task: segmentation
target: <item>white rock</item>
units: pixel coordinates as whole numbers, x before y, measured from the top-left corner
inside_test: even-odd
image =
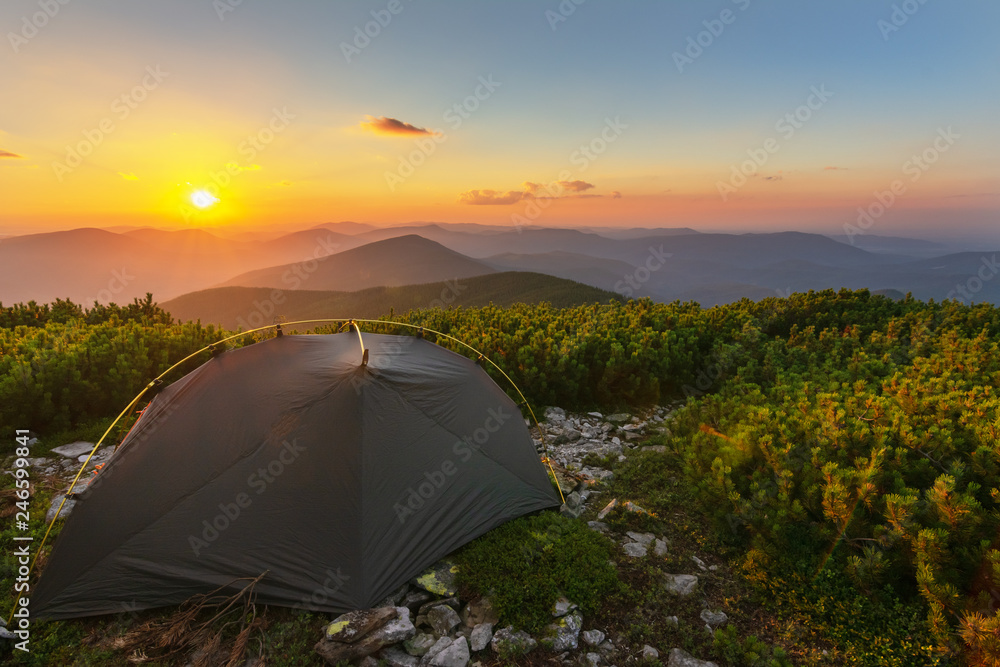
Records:
[[[663,557],[667,555],[668,547],[667,542],[662,539],[656,539],[654,543],[653,550],[654,555],[658,557]]]
[[[632,531],[628,531],[626,535],[636,542],[648,547],[655,539],[655,535],[651,533],[640,533]]]
[[[446,636],[438,639],[422,658],[421,664],[425,665],[430,663],[435,657],[449,647],[455,640]]]
[[[637,558],[646,556],[647,552],[647,547],[641,543],[635,542],[630,542],[623,545],[624,552],[630,557]]]
[[[583,661],[583,667],[598,667],[601,663],[602,659],[601,655],[597,653],[592,652],[585,655]]]
[[[593,630],[582,631],[581,635],[585,643],[590,646],[599,646],[604,640],[606,636],[604,632],[595,629]]]
[[[696,556],[691,556],[691,560],[703,571],[707,570],[705,562]]]
[[[713,628],[717,628],[726,624],[728,620],[728,616],[723,612],[719,611],[717,612],[705,609],[700,614],[700,618],[708,625]]]
[[[644,645],[642,651],[642,658],[645,660],[654,660],[659,658],[659,652],[653,647],[648,645]]]
[[[562,617],[555,623],[546,626],[545,636],[540,642],[554,652],[576,649],[583,621],[582,615],[577,612]]]
[[[461,636],[456,639],[446,648],[431,659],[430,664],[433,667],[467,667],[470,657],[470,653],[468,644],[464,636]]]
[[[666,574],[664,584],[665,588],[669,593],[683,597],[693,594],[698,584],[698,577],[694,575],[679,574],[681,575]]]
[[[95,448],[95,443],[80,441],[76,441],[62,446],[53,448],[51,451],[67,458],[74,459],[83,454],[88,454]]]
[[[473,628],[470,639],[470,647],[472,651],[480,651],[485,649],[491,642],[493,635],[492,629],[493,623],[480,623]]]
[[[419,660],[415,657],[410,655],[396,646],[389,646],[382,649],[379,656],[390,667],[417,667]]]
[[[667,667],[718,667],[717,663],[696,659],[684,650],[677,648],[672,649],[668,660]]]

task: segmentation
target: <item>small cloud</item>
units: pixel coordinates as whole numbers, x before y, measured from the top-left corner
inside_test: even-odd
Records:
[[[783,180],[783,176],[781,175],[774,175],[772,176],[766,176],[762,177],[763,180],[768,181],[778,181]]]
[[[234,170],[238,171],[257,171],[262,169],[261,165],[256,164],[252,164],[245,167],[233,162],[231,162],[226,164],[226,168],[231,172]]]
[[[124,180],[131,181],[138,181],[140,178],[133,173],[117,172],[119,176],[121,176]]]
[[[613,199],[620,199],[622,198],[622,194],[618,191],[612,191],[609,196]]]
[[[575,180],[573,181],[557,181],[556,183],[560,188],[569,192],[577,193],[592,189],[596,186],[581,180]]]
[[[1,149],[0,150],[0,158],[23,158],[23,156]]]
[[[508,205],[513,204],[529,196],[528,193],[516,191],[509,191],[505,192],[487,189],[485,190],[471,190],[463,192],[459,195],[458,202],[470,205]]]
[[[397,119],[383,116],[377,117],[366,115],[365,120],[360,124],[361,128],[372,132],[376,134],[396,136],[437,136],[441,133],[424,128],[421,128]]]
[[[279,185],[287,187],[292,185],[292,182],[288,181],[289,180],[284,180],[279,183]]]
[[[847,168],[834,166],[828,166],[824,167],[824,170],[847,170]]]

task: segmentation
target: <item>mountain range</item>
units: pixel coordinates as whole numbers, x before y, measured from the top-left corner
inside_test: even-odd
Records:
[[[215,288],[258,288],[291,292],[304,289],[325,303],[362,290],[420,285],[443,285],[445,281],[517,272],[543,274],[598,289],[587,296],[649,297],[657,301],[694,300],[706,307],[747,297],[754,299],[822,288],[865,288],[892,294],[912,293],[915,298],[1000,303],[999,269],[993,252],[955,252],[935,242],[864,234],[849,238],[799,232],[743,234],[702,233],[686,228],[646,229],[507,227],[472,224],[417,223],[378,228],[364,223],[340,222],[284,233],[265,231],[226,236],[199,229],[168,231],[150,228],[83,229],[0,238],[0,303],[68,299],[91,306],[94,301],[124,303],[151,291],[159,302],[186,303],[180,296]],[[187,310],[180,311],[212,322],[211,313]],[[421,288],[416,303],[425,303],[426,288]],[[507,277],[506,289],[520,282]]]

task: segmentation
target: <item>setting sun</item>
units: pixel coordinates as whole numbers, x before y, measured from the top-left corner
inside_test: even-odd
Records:
[[[191,193],[190,198],[192,204],[198,208],[203,209],[209,208],[220,201],[219,199],[206,190],[200,189]]]

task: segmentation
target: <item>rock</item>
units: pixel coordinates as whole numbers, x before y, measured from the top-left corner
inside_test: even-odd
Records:
[[[583,498],[579,492],[574,491],[567,496],[565,500],[565,504],[570,507],[575,509],[583,505]]]
[[[537,647],[537,642],[529,635],[523,631],[514,632],[512,626],[508,626],[494,633],[491,643],[492,650],[502,656],[511,656],[522,655],[528,653]]]
[[[707,570],[705,562],[696,556],[691,556],[691,560],[697,565],[697,567],[703,571]]]
[[[560,597],[554,604],[552,613],[553,617],[557,618],[561,617],[578,608],[578,606],[564,597]]]
[[[452,629],[461,623],[461,619],[456,611],[450,607],[445,605],[439,605],[430,609],[427,613],[428,622],[438,636],[443,636],[448,635]]]
[[[648,645],[644,645],[642,651],[642,659],[649,661],[655,660],[659,658],[659,652],[653,647]]]
[[[591,652],[584,655],[582,662],[583,667],[598,667],[601,663],[602,659],[600,654]]]
[[[582,436],[581,432],[571,427],[567,427],[560,434],[556,436],[553,442],[554,445],[559,445],[579,440]]]
[[[572,519],[576,519],[580,517],[584,512],[585,508],[581,506],[574,508],[566,504],[565,504],[560,507],[560,514],[567,517]]]
[[[629,531],[625,534],[634,541],[647,547],[655,540],[655,535],[651,533],[640,533],[632,531]]]
[[[582,637],[585,643],[590,646],[599,646],[605,639],[606,634],[598,629],[583,631],[582,633]]]
[[[604,419],[609,422],[616,425],[621,424],[625,424],[631,421],[631,416],[627,413],[617,413],[609,415]]]
[[[67,458],[74,459],[83,454],[88,454],[95,448],[95,443],[79,441],[53,448],[51,451]]]
[[[601,533],[605,533],[609,531],[609,526],[601,521],[588,521],[587,524],[589,528],[596,531]]]
[[[679,618],[676,616],[667,616],[664,620],[668,623],[676,627],[680,626],[679,625]]]
[[[404,583],[402,586],[394,591],[383,600],[379,607],[386,607],[409,606],[407,605],[402,605],[401,602],[409,590],[410,586],[408,583]]]
[[[472,651],[480,651],[486,648],[491,642],[493,635],[492,629],[493,623],[484,622],[475,626],[472,631],[470,638],[470,647]]]
[[[46,523],[51,523],[56,516],[56,512],[59,511],[58,515],[59,519],[65,519],[70,515],[74,508],[77,501],[71,498],[66,498],[65,494],[58,494],[53,499],[45,519]],[[60,511],[59,507],[65,497],[66,500]]]
[[[0,639],[14,639],[17,637],[13,632],[9,630],[5,627],[0,627]]]
[[[455,640],[449,637],[440,637],[433,645],[422,658],[420,662],[421,665],[429,665],[431,661],[439,654],[449,647]]]
[[[423,656],[431,649],[437,641],[434,636],[428,633],[420,633],[405,641],[403,646],[405,650],[409,655],[418,657]]]
[[[602,413],[594,411],[595,412],[588,412],[587,414],[592,417],[594,417],[598,419],[602,419],[603,417]]]
[[[412,583],[422,589],[439,596],[446,597],[454,595],[456,591],[455,575],[459,569],[451,561],[442,560],[414,579]]]
[[[619,437],[615,436],[611,439],[612,444],[617,446],[621,446],[621,440]]]
[[[445,605],[454,609],[457,611],[460,605],[460,600],[456,597],[452,596],[444,599],[435,599],[427,602],[420,606],[417,612],[417,616],[425,615],[433,608],[441,605]]]
[[[314,650],[331,665],[344,661],[356,661],[369,656],[387,646],[401,642],[411,638],[415,633],[415,628],[410,619],[410,610],[405,607],[394,608],[397,616],[383,625],[351,643],[347,643],[331,640],[325,637],[315,645]],[[338,632],[340,628],[335,628],[333,632]],[[336,621],[330,625],[336,625]]]
[[[367,656],[359,662],[359,667],[378,667],[379,661],[371,656]]]
[[[399,604],[399,606],[404,606],[409,608],[411,612],[415,612],[425,604],[433,599],[433,595],[427,591],[421,590],[412,590],[406,594]]]
[[[388,646],[379,651],[379,658],[384,661],[390,667],[417,667],[419,660],[401,649],[397,646]]]
[[[629,542],[623,545],[623,549],[628,556],[635,558],[644,557],[647,553],[647,547],[641,543],[635,542]]]
[[[430,664],[433,667],[466,667],[470,658],[470,653],[467,641],[464,636],[460,636],[444,649],[431,659]]]
[[[668,549],[668,545],[666,541],[662,539],[656,539],[653,546],[653,552],[655,556],[660,557],[666,557]]]
[[[718,612],[705,609],[700,612],[700,618],[709,626],[714,629],[722,626],[726,624],[728,620],[728,616],[724,612],[718,611]]]
[[[395,607],[384,607],[371,609],[353,611],[339,616],[325,628],[326,639],[345,643],[352,643],[364,637],[374,630],[383,626],[398,615]]]
[[[684,650],[677,648],[671,650],[667,664],[667,667],[718,667],[717,663],[696,659]]]
[[[562,617],[555,623],[546,626],[545,634],[541,641],[543,646],[554,652],[576,649],[578,645],[578,640],[584,619],[580,613],[576,612]]]
[[[476,600],[471,601],[462,609],[461,618],[467,627],[473,628],[481,624],[487,623],[494,626],[499,620],[492,603],[491,599],[487,597],[483,597]]]
[[[560,422],[565,420],[566,415],[563,409],[556,407],[549,407],[545,409],[544,420],[548,422],[558,421]]]
[[[618,504],[618,499],[613,499],[601,510],[597,516],[597,519],[600,520],[604,519]]]
[[[698,584],[698,577],[694,575],[679,574],[681,575],[667,574],[665,576],[664,587],[669,593],[683,597],[693,594]]]

